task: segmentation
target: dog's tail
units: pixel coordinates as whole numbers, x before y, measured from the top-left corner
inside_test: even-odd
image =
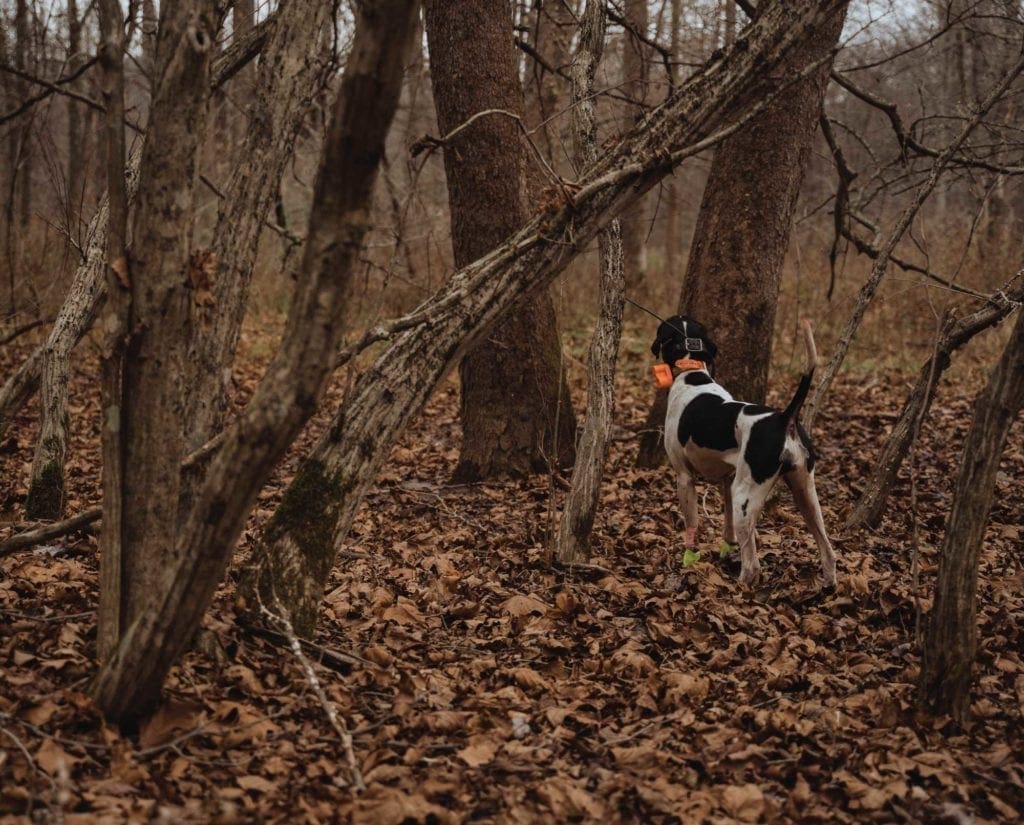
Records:
[[[807,354],[807,368],[802,376],[798,387],[791,401],[783,413],[784,419],[789,423],[795,422],[809,391],[817,363],[817,353],[809,320],[803,319],[801,323]]]

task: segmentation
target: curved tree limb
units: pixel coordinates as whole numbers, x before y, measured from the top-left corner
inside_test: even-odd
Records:
[[[804,416],[805,425],[809,430],[822,401],[843,362],[861,321],[885,273],[896,247],[923,204],[933,191],[940,177],[969,135],[987,113],[1004,94],[1012,83],[1024,69],[1024,52],[1006,74],[989,92],[958,134],[939,155],[932,166],[928,178],[918,187],[912,200],[903,211],[891,230],[875,261],[868,279],[862,287],[852,314],[842,332],[832,357],[812,397],[806,406]]]

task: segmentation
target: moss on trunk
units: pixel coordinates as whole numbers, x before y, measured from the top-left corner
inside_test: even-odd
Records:
[[[58,520],[63,516],[64,502],[64,477],[62,464],[53,458],[43,466],[42,472],[32,479],[25,505],[26,517],[30,520]]]
[[[261,603],[273,613],[278,613],[280,603],[288,612],[290,620],[297,634],[305,639],[314,634],[318,607],[322,593],[312,591],[309,585],[327,580],[335,554],[333,526],[336,520],[332,512],[341,501],[344,491],[337,472],[330,472],[323,462],[315,459],[304,461],[269,524],[261,541],[254,551],[254,564],[249,565],[240,588],[242,595],[253,608]]]

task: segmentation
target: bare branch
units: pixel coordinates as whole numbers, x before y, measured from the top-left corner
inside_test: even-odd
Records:
[[[919,186],[912,201],[903,211],[880,250],[870,275],[860,292],[854,310],[841,335],[831,359],[805,413],[805,423],[809,430],[814,417],[819,410],[821,401],[826,394],[845,357],[853,338],[886,270],[895,248],[915,217],[918,211],[934,189],[942,173],[952,160],[968,136],[1024,69],[1024,53],[1006,74],[990,91],[971,118],[952,141],[939,155],[932,166],[927,180]]]
[[[939,158],[942,152],[919,142],[904,126],[899,109],[896,105],[868,91],[840,72],[833,70],[831,76],[838,84],[862,101],[884,113],[889,120],[903,155],[909,150],[920,156]],[[1017,175],[1024,174],[1024,166],[1006,166],[963,155],[955,154],[946,161],[953,165],[981,169],[1005,175]],[[977,125],[978,119],[971,119]]]

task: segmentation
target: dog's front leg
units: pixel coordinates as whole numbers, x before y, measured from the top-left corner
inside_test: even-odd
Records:
[[[734,529],[740,545],[740,554],[741,570],[739,578],[740,583],[748,585],[755,583],[759,576],[760,567],[756,547],[756,524],[771,487],[771,483],[756,484],[750,476],[737,474],[729,490],[735,523]]]
[[[733,514],[732,497],[730,493],[730,481],[726,481],[721,484],[721,489],[724,505],[724,527],[723,534],[724,542],[733,550],[737,542]]]
[[[685,524],[684,537],[684,547],[688,549],[696,548],[696,538],[698,526],[698,502],[693,477],[685,470],[680,470],[677,476],[677,493],[680,507],[682,511]]]

